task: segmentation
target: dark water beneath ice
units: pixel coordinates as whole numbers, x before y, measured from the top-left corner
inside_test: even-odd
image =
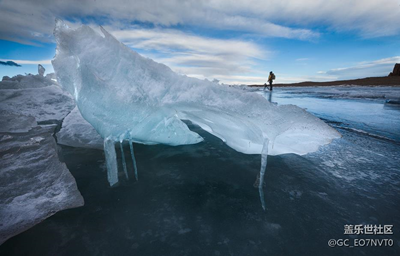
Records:
[[[121,171],[121,184],[115,188],[109,188],[106,178],[103,151],[62,147],[63,159],[76,179],[80,191],[85,199],[85,206],[60,212],[27,231],[9,240],[0,247],[0,255],[400,255],[400,131],[399,127],[400,108],[385,106],[382,100],[344,99],[326,98],[294,92],[277,91],[271,98],[280,104],[289,103],[305,107],[341,132],[343,137],[317,152],[304,156],[291,154],[269,157],[264,189],[267,211],[262,210],[257,188],[253,186],[260,168],[260,156],[237,153],[222,142],[193,125],[189,126],[205,138],[205,142],[196,145],[173,147],[159,145],[155,146],[134,145],[139,173],[139,182],[134,181],[131,169],[131,181],[126,182]],[[393,239],[393,247],[330,248],[327,240],[347,238]],[[360,224],[394,225],[393,235],[344,235],[345,224],[355,225]],[[129,152],[128,145],[124,145],[127,159]],[[128,169],[133,165],[128,161]]]

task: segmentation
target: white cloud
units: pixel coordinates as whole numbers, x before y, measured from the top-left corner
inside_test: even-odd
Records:
[[[268,76],[262,76],[242,75],[244,76],[238,75],[231,75],[227,76],[223,75],[217,75],[211,78],[200,75],[192,74],[187,75],[193,77],[200,79],[208,79],[210,80],[215,79],[219,80],[223,83],[233,85],[237,85],[244,84],[248,85],[257,84],[264,84],[266,81],[266,77]]]
[[[53,41],[52,33],[55,17],[68,19],[72,24],[87,23],[104,25],[111,33],[130,47],[154,53],[147,56],[170,66],[177,72],[199,77],[217,78],[224,82],[253,83],[264,82],[266,74],[256,70],[258,61],[268,59],[271,53],[247,38],[269,37],[278,37],[311,40],[319,39],[320,33],[316,27],[324,27],[334,31],[351,31],[363,37],[371,37],[400,35],[400,11],[399,0],[277,0],[266,1],[258,0],[214,0],[204,1],[190,0],[182,1],[178,0],[162,1],[135,0],[134,2],[127,0],[69,0],[0,0],[0,38],[27,44],[39,44]],[[320,71],[316,77],[292,77],[284,75],[279,76],[280,82],[329,79],[381,75],[387,75],[390,63],[367,62],[357,64],[352,67],[327,71]],[[183,27],[185,31],[195,26],[200,31],[212,32],[219,39],[193,34],[196,30],[189,33],[176,30]],[[47,64],[50,60],[21,62],[15,59],[17,63],[27,64]],[[235,39],[221,39],[222,36],[232,35],[225,31],[234,31]],[[304,63],[309,58],[298,58],[298,64]]]
[[[290,74],[276,74],[277,78],[276,83],[295,83],[307,81],[318,81],[316,82],[332,81],[337,80],[337,77],[332,75],[326,75],[306,76],[293,76]]]
[[[222,82],[228,82],[224,78],[231,75],[245,75],[250,73],[257,60],[266,60],[270,54],[255,43],[238,40],[218,39],[198,36],[171,29],[144,29],[138,28],[122,30],[116,30],[111,27],[106,27],[116,38],[125,44],[135,49],[145,50],[156,53],[146,55],[157,61],[167,65],[177,72],[186,75],[211,79],[216,78],[222,80]]]
[[[353,66],[333,69],[325,71],[318,71],[317,75],[301,76],[294,76],[291,74],[276,74],[277,78],[276,83],[294,83],[308,81],[320,82],[329,81],[342,80],[362,78],[368,77],[372,77],[387,76],[393,69],[395,63],[400,63],[400,56],[394,56],[396,57],[385,58],[377,60],[369,61],[365,61],[357,63]]]
[[[88,20],[88,18],[104,25],[114,22],[119,22],[126,25],[135,22],[142,22],[165,28],[177,25],[182,26],[195,26],[207,29],[230,30],[263,36],[291,38],[313,40],[319,37],[320,33],[312,28],[317,27],[326,27],[338,31],[354,31],[362,36],[369,37],[396,35],[400,34],[400,8],[398,0],[304,0],[272,0],[267,2],[260,0],[238,0],[234,1],[224,0],[201,1],[193,0],[182,1],[176,0],[165,1],[159,0],[150,1],[146,0],[137,0],[133,2],[128,0],[95,0],[72,0],[68,1],[60,0],[1,0],[0,5],[0,38],[25,43],[35,44],[52,40],[52,31],[55,17],[68,19],[74,21]]]
[[[296,0],[272,0],[267,2],[259,0],[248,0],[238,1],[234,4],[222,0],[218,2],[221,9],[226,9],[233,13],[238,13],[244,10],[256,16],[277,24],[288,24],[295,25],[306,28],[310,26],[325,26],[337,31],[353,31],[365,37],[374,37],[396,35],[400,34],[400,4],[398,0],[304,0],[300,1]]]
[[[223,56],[227,57],[232,56],[243,56],[262,59],[266,57],[267,52],[255,44],[250,42],[235,40],[227,40],[204,37],[194,35],[181,32],[181,31],[169,29],[139,29],[116,30],[110,27],[106,27],[117,39],[128,45],[136,48],[157,50],[165,52],[171,52],[177,50],[189,52],[193,52],[214,55]]]
[[[36,65],[40,64],[45,65],[50,65],[51,63],[51,59],[43,60],[23,60],[7,59],[0,59],[0,61],[12,61],[18,64],[23,65]]]
[[[339,79],[346,79],[361,78],[368,77],[383,76],[387,76],[393,69],[395,63],[400,63],[400,56],[394,56],[396,57],[385,58],[377,60],[360,62],[350,67],[339,68],[333,69],[326,71],[326,74],[329,75],[335,76]]]

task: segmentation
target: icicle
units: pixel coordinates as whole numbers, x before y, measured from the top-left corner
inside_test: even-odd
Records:
[[[108,137],[104,139],[104,149],[106,161],[107,169],[107,175],[110,186],[112,186],[118,182],[118,168],[115,148],[114,141],[109,137]]]
[[[122,159],[122,162],[125,175],[127,179],[128,181],[129,179],[129,178],[127,170],[125,157],[123,149],[123,140],[120,140],[120,147]]]
[[[269,140],[266,138],[265,138],[261,154],[261,166],[260,171],[259,190],[260,198],[262,206],[262,207],[265,211],[265,201],[263,187],[264,177],[266,169],[267,163],[268,150]]]
[[[133,142],[130,138],[129,142],[131,154],[132,159],[135,173],[135,177],[137,181],[138,179],[138,174],[137,170],[136,161],[134,155]]]

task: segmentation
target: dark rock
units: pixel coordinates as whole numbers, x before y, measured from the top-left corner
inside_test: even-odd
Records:
[[[389,99],[384,103],[389,104],[400,105],[400,100],[390,99]]]
[[[396,63],[394,67],[393,72],[390,73],[389,76],[400,76],[400,64],[398,63]]]

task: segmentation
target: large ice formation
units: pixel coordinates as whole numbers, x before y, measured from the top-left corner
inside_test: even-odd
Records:
[[[257,94],[229,87],[221,86],[209,81],[192,78],[176,74],[168,67],[140,55],[118,41],[101,27],[102,35],[87,26],[82,26],[76,29],[71,29],[61,21],[57,21],[54,33],[57,44],[57,50],[55,58],[52,62],[59,83],[73,96],[82,115],[97,131],[103,137],[110,184],[114,185],[118,181],[115,143],[126,141],[148,144],[184,145],[197,143],[203,140],[197,133],[192,132],[182,120],[189,120],[221,139],[230,147],[240,152],[248,154],[264,154],[275,155],[287,153],[304,154],[315,151],[322,145],[330,143],[332,139],[341,137],[339,133],[319,119],[302,109],[292,105],[275,106]],[[262,166],[266,166],[266,158],[263,158]]]

